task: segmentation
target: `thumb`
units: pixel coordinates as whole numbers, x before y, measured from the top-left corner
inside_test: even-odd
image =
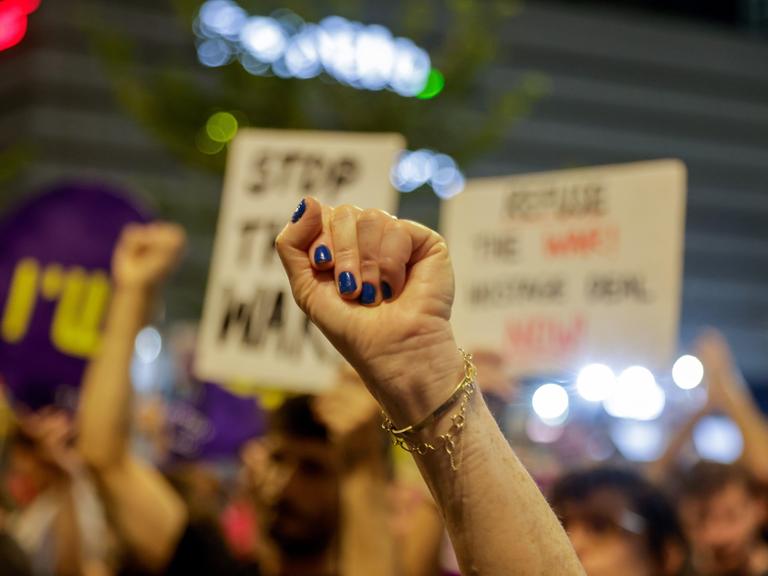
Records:
[[[308,254],[309,248],[322,231],[323,224],[322,217],[322,206],[315,198],[307,197],[300,201],[289,222],[277,237],[275,241],[275,246],[289,279],[294,296],[299,304],[304,306],[300,295],[305,294],[314,280],[314,276]]]

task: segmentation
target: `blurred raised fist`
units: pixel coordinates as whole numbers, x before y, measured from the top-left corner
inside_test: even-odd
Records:
[[[176,266],[183,251],[186,239],[184,230],[178,225],[158,222],[145,225],[129,224],[124,228],[114,252],[112,262],[112,271],[115,282],[120,287],[153,288],[160,284]]]
[[[333,208],[307,197],[299,205],[290,222],[276,239],[276,246],[289,278],[296,302],[363,378],[369,389],[396,421],[410,423],[436,408],[461,378],[463,362],[455,343],[449,319],[454,295],[453,273],[446,243],[436,232],[414,222],[400,220],[380,210],[365,210],[349,205]]]
[[[711,409],[718,410],[725,410],[734,402],[749,396],[749,392],[733,359],[731,350],[724,336],[717,330],[710,328],[703,332],[698,339],[696,345],[696,354],[704,366],[705,376],[708,386],[708,403]]]
[[[314,399],[313,407],[318,419],[324,423],[328,430],[332,441],[340,447],[349,463],[355,463],[361,459],[375,457],[381,454],[382,438],[380,407],[366,390],[363,382],[349,365],[344,365],[337,379],[337,385]]]

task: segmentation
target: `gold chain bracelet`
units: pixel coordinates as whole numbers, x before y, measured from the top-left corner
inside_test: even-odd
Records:
[[[456,413],[451,416],[451,426],[448,431],[437,438],[442,442],[442,446],[449,457],[452,471],[458,471],[456,440],[465,427],[466,417],[466,411],[471,398],[475,391],[477,373],[476,368],[472,361],[472,355],[459,348],[464,360],[464,376],[448,399],[419,423],[399,429],[396,428],[392,420],[384,413],[384,421],[381,427],[391,434],[393,439],[393,444],[399,446],[408,452],[423,455],[431,451],[436,451],[435,441],[416,442],[411,439],[416,433],[435,422],[453,406],[456,402],[460,401],[459,407]]]

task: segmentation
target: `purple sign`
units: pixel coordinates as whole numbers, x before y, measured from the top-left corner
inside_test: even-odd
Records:
[[[215,459],[236,456],[241,446],[247,441],[263,434],[266,426],[264,413],[255,398],[238,396],[215,384],[202,383],[193,399],[171,401],[168,408],[167,417],[171,435],[171,451],[174,458],[183,459]]]
[[[122,228],[129,222],[146,222],[147,215],[123,195],[99,184],[72,184],[59,185],[42,195],[24,203],[0,222],[0,369],[0,373],[15,400],[32,408],[59,402],[79,386],[85,364],[97,347],[111,291],[109,272],[112,252]]]

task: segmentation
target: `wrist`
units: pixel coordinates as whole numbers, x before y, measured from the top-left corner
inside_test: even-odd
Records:
[[[433,412],[448,399],[464,375],[464,361],[451,332],[428,345],[412,345],[409,351],[391,359],[390,377],[385,385],[378,388],[386,391],[379,399],[384,410],[396,425],[405,427],[420,421]]]
[[[112,294],[109,314],[105,329],[107,332],[117,327],[121,331],[126,331],[129,325],[137,330],[149,322],[156,293],[152,287],[143,284],[115,283]]]
[[[115,295],[130,296],[152,296],[158,290],[154,284],[143,281],[121,280],[113,277],[113,291]]]

